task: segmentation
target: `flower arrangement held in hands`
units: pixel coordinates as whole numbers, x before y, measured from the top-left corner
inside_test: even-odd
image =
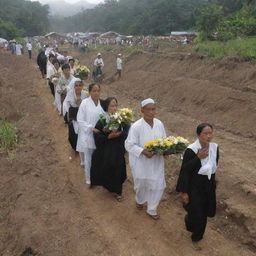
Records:
[[[89,76],[90,72],[89,68],[87,66],[83,65],[77,65],[75,66],[76,72],[76,76],[78,76],[81,80],[82,78],[82,80],[87,78]]]
[[[151,141],[148,142],[144,145],[147,150],[154,154],[163,155],[168,155],[182,153],[187,147],[190,144],[188,140],[184,138],[179,136],[179,137],[170,136],[162,139],[158,139]]]
[[[100,115],[100,119],[103,123],[105,121],[106,124],[104,128],[110,130],[110,131],[115,130],[117,130],[122,127],[122,126],[131,124],[133,121],[134,114],[132,110],[127,108],[125,108],[118,110],[115,114],[109,115]]]

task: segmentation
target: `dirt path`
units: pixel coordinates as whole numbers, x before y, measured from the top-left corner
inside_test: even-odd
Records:
[[[156,222],[147,217],[145,212],[140,212],[135,209],[131,178],[125,183],[124,190],[125,201],[121,203],[116,202],[111,194],[100,188],[89,189],[83,184],[84,175],[78,159],[71,150],[67,142],[67,128],[54,109],[53,100],[48,87],[40,77],[35,66],[23,58],[19,60],[12,56],[8,59],[1,55],[1,65],[6,64],[5,75],[1,70],[1,93],[8,94],[5,104],[9,104],[9,97],[14,91],[14,84],[20,84],[22,91],[20,97],[15,97],[15,101],[10,100],[13,108],[17,113],[21,112],[16,121],[20,122],[21,141],[14,160],[9,162],[2,156],[1,161],[5,168],[1,168],[1,220],[0,230],[1,234],[0,255],[7,256],[20,255],[25,248],[29,247],[44,256],[84,256],[99,255],[134,256],[199,255],[191,249],[189,235],[184,229],[183,218],[184,213],[176,196],[167,196],[165,201],[160,204],[159,211],[161,219]],[[238,242],[227,239],[220,229],[216,228],[214,221],[210,221],[203,244],[204,249],[200,255],[237,256],[250,256],[255,254]],[[115,93],[120,102],[134,106],[139,102],[132,97],[127,98],[115,85],[109,88],[103,88],[103,94]],[[15,83],[11,83],[7,80],[10,75],[14,65],[17,72],[14,76]],[[5,114],[11,116],[10,111],[5,110]],[[179,128],[174,130],[179,133]],[[184,118],[181,114],[179,118]],[[219,136],[224,136],[222,132]]]

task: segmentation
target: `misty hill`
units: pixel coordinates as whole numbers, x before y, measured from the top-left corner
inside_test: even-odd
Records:
[[[59,16],[66,17],[75,15],[77,13],[86,9],[90,9],[95,7],[97,5],[88,2],[86,1],[80,1],[72,4],[65,1],[58,0],[52,1],[54,0],[40,0],[40,2],[44,4],[48,4],[50,8],[50,15],[55,16]]]

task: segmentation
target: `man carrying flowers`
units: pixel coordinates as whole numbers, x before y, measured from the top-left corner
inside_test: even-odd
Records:
[[[166,186],[164,172],[164,157],[160,154],[154,154],[148,150],[144,146],[147,142],[166,137],[164,126],[161,121],[155,118],[155,111],[156,109],[154,99],[149,98],[141,102],[141,111],[144,117],[137,121],[131,126],[128,137],[125,142],[125,147],[129,154],[129,160],[134,181],[134,189],[136,193],[135,200],[136,198],[136,207],[141,210],[142,210],[145,203],[147,203],[147,214],[151,217],[156,220],[160,217],[157,213],[157,208]]]

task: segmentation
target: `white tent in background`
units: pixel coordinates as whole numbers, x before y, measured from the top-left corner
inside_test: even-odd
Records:
[[[172,34],[170,35],[179,36],[193,35],[197,35],[198,37],[199,33],[198,32],[194,32],[180,31],[174,31],[170,33]]]
[[[2,38],[0,38],[0,43],[4,43],[8,42],[6,39]]]
[[[119,36],[120,35],[116,32],[111,31],[104,33],[99,36],[102,38],[115,38]]]
[[[67,37],[64,35],[60,34],[56,32],[51,32],[47,34],[43,37],[50,39],[64,39]]]
[[[0,46],[1,48],[5,46],[6,42],[7,44],[8,42],[6,39],[2,38],[0,38]]]

